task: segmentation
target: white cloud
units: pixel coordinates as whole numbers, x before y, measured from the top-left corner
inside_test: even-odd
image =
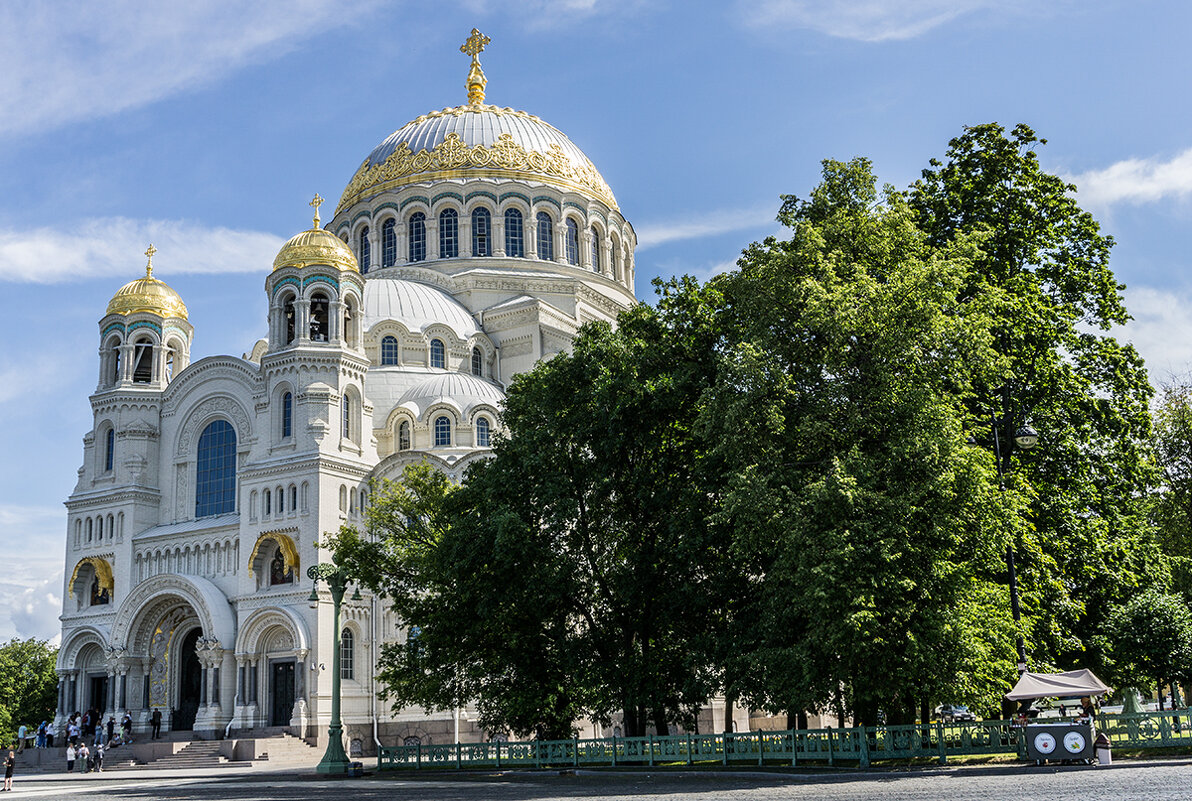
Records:
[[[5,541],[10,547],[5,562],[4,581],[0,585],[0,641],[14,637],[52,639],[59,635],[58,617],[62,606],[63,566],[62,559],[65,543],[66,511],[62,508],[0,504],[0,529],[6,532]]]
[[[767,206],[748,209],[732,210],[704,213],[677,220],[644,223],[636,227],[638,242],[637,250],[641,251],[670,242],[700,238],[743,230],[760,228],[775,225],[775,206]]]
[[[988,8],[998,8],[1022,5],[1018,0],[943,0],[854,0],[739,0],[737,13],[748,26],[767,29],[780,28],[805,28],[835,37],[870,42],[911,39],[962,15]]]
[[[1138,205],[1170,198],[1185,200],[1192,196],[1192,147],[1166,160],[1155,157],[1143,159],[1133,158],[1117,162],[1105,168],[1064,177],[1078,187],[1077,196],[1082,206],[1104,209],[1119,203]]]
[[[156,0],[59,0],[47,3],[0,3],[0,110],[0,134],[24,133],[118,112],[210,84],[250,63],[274,58],[335,27],[359,20],[375,0],[346,7],[332,0],[189,0],[185,3]]]
[[[1186,291],[1180,292],[1150,287],[1129,287],[1125,293],[1126,306],[1134,319],[1114,333],[1117,339],[1132,342],[1146,362],[1153,384],[1170,376],[1187,374],[1192,367],[1192,294]]]
[[[280,237],[262,232],[234,230],[220,227],[210,228],[184,221],[134,220],[122,218],[84,220],[66,230],[57,228],[41,228],[29,230],[0,230],[0,281],[43,283],[56,283],[82,277],[105,276],[135,278],[142,272],[145,262],[143,252],[151,241],[159,251],[154,258],[155,274],[166,277],[172,274],[267,271],[283,242]]]

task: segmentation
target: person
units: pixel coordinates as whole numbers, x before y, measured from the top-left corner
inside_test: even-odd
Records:
[[[110,715],[106,725],[106,741],[110,742],[113,737],[115,728],[115,717]]]
[[[16,753],[20,753],[23,752],[28,734],[28,728],[25,724],[21,724],[18,728],[17,737],[17,746]]]
[[[36,748],[41,749],[46,747],[46,737],[48,725],[47,721],[43,720],[37,730],[35,745]]]
[[[76,752],[73,744],[68,744],[66,751],[66,768],[68,773],[73,772],[76,756]]]
[[[1095,722],[1096,711],[1092,699],[1088,696],[1081,697],[1081,715],[1087,718],[1090,724],[1096,723]]]
[[[79,764],[79,771],[84,773],[89,772],[91,760],[91,754],[84,740],[79,746],[77,750],[77,760]]]
[[[132,742],[132,720],[131,715],[126,711],[121,721],[122,739],[123,744]]]
[[[160,733],[162,718],[161,712],[159,708],[155,708],[151,716],[151,735],[152,739],[157,739],[160,737]]]
[[[81,727],[78,721],[77,713],[74,714],[68,723],[67,730],[69,743],[76,746],[80,743]]]
[[[105,729],[101,719],[94,725],[94,736],[92,744],[93,746],[98,746],[103,744],[105,740]]]
[[[95,768],[97,772],[103,772],[103,760],[105,749],[105,745],[101,744],[95,748],[94,755]]]
[[[3,790],[8,791],[12,789],[13,774],[15,765],[15,754],[11,749],[5,761],[5,776]]]

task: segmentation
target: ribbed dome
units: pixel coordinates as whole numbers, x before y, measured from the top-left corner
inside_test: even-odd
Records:
[[[616,208],[616,202],[609,187],[586,155],[562,132],[537,117],[523,111],[478,104],[445,109],[418,117],[391,135],[375,148],[358,170],[345,190],[337,207],[337,213],[377,191],[438,178],[455,178],[473,175],[498,178],[531,179],[596,196],[612,208]]]
[[[414,281],[387,277],[382,274],[370,274],[364,290],[364,330],[368,331],[378,323],[389,320],[400,322],[411,331],[424,331],[431,325],[437,323],[449,325],[459,338],[465,340],[479,332],[479,328],[467,308],[448,293],[430,285]]]
[[[151,269],[147,267],[146,276],[127,283],[115,293],[108,305],[106,314],[118,314],[125,315],[142,312],[154,313],[164,317],[175,317],[187,320],[187,309],[178,293],[158,279],[152,277]]]
[[[466,415],[476,406],[483,405],[498,407],[504,399],[504,393],[496,386],[470,374],[451,372],[432,377],[408,390],[398,401],[398,406],[405,405],[414,407],[419,417],[428,409],[437,403],[447,402],[458,408]]]
[[[276,257],[273,266],[274,271],[285,267],[302,267],[318,264],[324,264],[347,270],[359,271],[356,257],[349,247],[333,234],[323,229],[317,227],[299,233],[285,243]]]

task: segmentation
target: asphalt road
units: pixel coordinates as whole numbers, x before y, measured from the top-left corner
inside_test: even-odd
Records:
[[[776,800],[839,801],[1059,801],[1185,801],[1192,797],[1192,759],[1122,763],[1100,768],[1040,768],[1020,765],[980,768],[934,769],[840,775],[788,774],[784,775],[660,773],[521,774],[421,779],[388,776],[348,780],[332,780],[283,772],[217,770],[170,774],[164,771],[133,776],[129,773],[63,777],[19,777],[10,798],[69,799],[109,798],[175,801],[274,799],[385,801],[550,801],[568,799],[612,799],[616,801],[720,801],[771,801]]]

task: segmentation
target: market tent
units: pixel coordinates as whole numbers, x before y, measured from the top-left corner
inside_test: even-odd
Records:
[[[1089,670],[1083,669],[1063,673],[1049,674],[1023,673],[1013,689],[1004,697],[1015,701],[1051,697],[1058,697],[1062,698],[1099,695],[1110,692],[1110,688],[1106,685]]]

